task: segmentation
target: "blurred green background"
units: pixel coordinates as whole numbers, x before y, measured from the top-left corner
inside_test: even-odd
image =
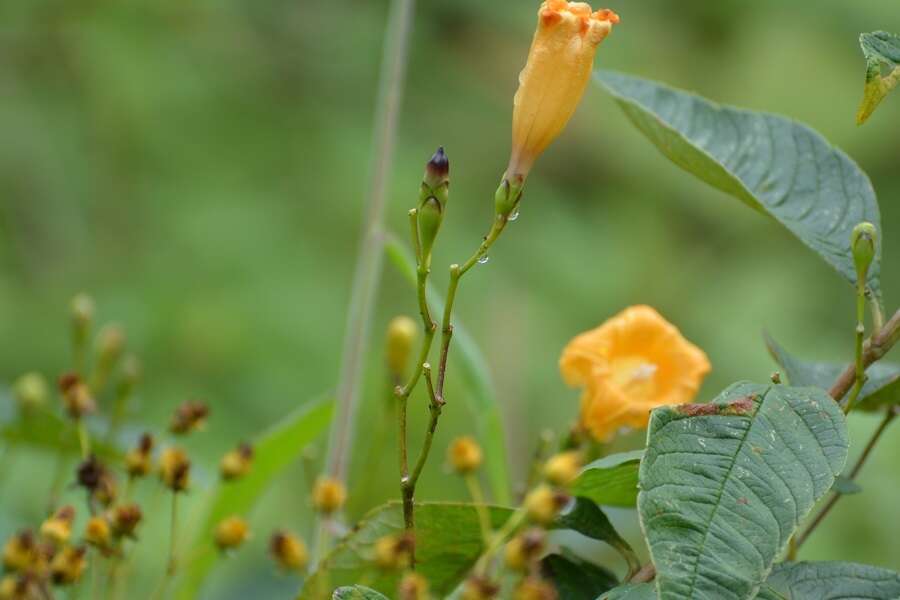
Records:
[[[0,3],[0,379],[7,382],[34,368],[53,378],[69,366],[67,302],[83,289],[96,296],[100,320],[122,323],[147,372],[132,435],[143,426],[164,427],[171,410],[185,398],[203,398],[213,407],[210,428],[189,442],[199,467],[194,498],[213,480],[218,455],[298,406],[335,388],[355,252],[361,231],[377,78],[388,5],[386,0],[331,2],[19,0]],[[567,130],[536,165],[517,221],[461,288],[457,310],[485,352],[504,411],[513,478],[520,483],[540,429],[564,430],[575,414],[578,394],[562,385],[555,362],[566,340],[633,303],[652,304],[709,354],[714,369],[701,393],[706,399],[737,378],[764,380],[775,369],[760,339],[764,327],[794,352],[813,358],[848,361],[853,350],[853,292],[834,272],[780,227],[678,170],[634,130],[608,96],[592,85]],[[807,123],[852,155],[869,174],[879,195],[885,232],[883,277],[887,310],[896,308],[900,294],[900,177],[900,97],[889,97],[864,128],[853,124],[865,74],[858,33],[880,29],[900,32],[900,13],[882,0],[736,1],[609,0],[623,21],[598,52],[597,66],[655,78],[725,103],[784,114]],[[469,255],[490,223],[493,191],[507,161],[512,94],[530,42],[537,2],[456,0],[418,3],[388,208],[389,227],[405,235],[407,209],[413,206],[424,163],[440,143],[453,164],[451,205],[434,262],[443,288],[443,266]],[[847,559],[900,568],[900,522],[896,517],[900,432],[892,431],[860,478],[865,493],[845,499],[801,554],[805,559]],[[276,523],[309,533],[306,476],[298,464],[252,515],[255,539],[216,574],[208,598],[281,597],[296,589],[299,580],[275,576],[264,554],[268,534]],[[16,453],[1,482],[0,535],[41,520],[54,462],[52,454]],[[391,315],[415,312],[413,293],[387,263],[378,302],[358,442],[361,452],[375,444],[385,399],[379,336]],[[447,408],[420,498],[465,498],[463,486],[442,469],[442,452],[451,436],[472,430],[465,402],[455,402],[451,365]],[[351,517],[394,494],[394,451],[390,446],[374,467],[358,459],[351,484]],[[161,544],[142,553],[134,583],[155,582],[164,557]],[[857,449],[878,419],[855,415],[851,427]],[[168,519],[162,503],[148,516],[148,547]],[[614,514],[634,544],[640,541],[633,511]],[[640,446],[642,433],[619,441],[621,448]]]

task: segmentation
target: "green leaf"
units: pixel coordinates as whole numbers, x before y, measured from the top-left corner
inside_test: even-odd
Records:
[[[72,422],[64,419],[53,413],[46,410],[39,410],[29,415],[18,418],[0,428],[0,437],[11,445],[21,445],[49,451],[61,452],[81,457],[81,448],[77,432]],[[96,435],[91,435],[91,452],[97,455],[100,459],[117,460],[121,458],[123,452],[113,445],[108,444]]]
[[[615,529],[604,512],[590,499],[577,497],[571,507],[560,514],[552,525],[552,529],[569,529],[596,540],[603,541],[618,551],[626,561],[630,572],[636,572],[640,567],[640,562],[629,544]]]
[[[793,357],[770,336],[766,335],[765,340],[771,355],[783,370],[788,382],[796,386],[815,386],[827,391],[848,366],[835,363],[801,361]],[[868,379],[860,392],[859,400],[854,410],[864,410],[873,411],[887,405],[900,403],[900,366],[888,363],[879,362],[870,366],[867,370]]]
[[[783,563],[776,566],[757,596],[758,600],[895,600],[900,597],[900,574],[886,569],[865,565],[842,562],[799,562],[797,563]]]
[[[254,452],[253,466],[250,472],[239,480],[219,483],[210,491],[208,502],[202,507],[204,512],[197,520],[202,523],[189,550],[184,555],[198,557],[187,565],[179,583],[175,597],[185,599],[196,598],[206,577],[216,564],[218,555],[213,545],[213,531],[221,520],[232,515],[246,515],[278,475],[297,459],[305,447],[314,440],[328,427],[333,411],[333,404],[330,399],[304,405],[283,419],[253,442]]]
[[[635,506],[638,492],[638,472],[643,450],[609,455],[586,465],[570,487],[571,494],[591,499],[600,505],[631,508]]]
[[[472,504],[452,503],[422,503],[415,506],[417,571],[427,579],[433,594],[440,597],[450,593],[466,576],[484,549],[476,508]],[[403,532],[402,506],[395,502],[371,510],[346,538],[339,543],[323,560],[314,574],[308,578],[299,596],[300,600],[317,600],[328,595],[331,588],[363,581],[372,588],[393,598],[399,581],[400,573],[382,571],[374,565],[375,543],[382,537]],[[492,527],[498,530],[513,512],[509,508],[488,507]]]
[[[587,562],[568,552],[561,554],[551,554],[543,558],[541,562],[542,575],[547,579],[552,582],[558,593],[560,600],[594,600],[601,594],[616,586],[618,581],[615,575],[606,568]]]
[[[775,219],[821,256],[850,282],[855,284],[856,273],[849,245],[852,230],[860,221],[869,221],[880,230],[880,216],[875,193],[867,176],[844,152],[832,146],[820,135],[808,127],[780,116],[717,105],[697,96],[647,80],[610,72],[598,72],[597,78],[615,98],[630,120],[674,163],[709,184],[741,200],[749,206]],[[880,243],[869,273],[869,286],[879,295]]]
[[[464,394],[475,422],[480,443],[484,446],[485,466],[494,500],[500,504],[509,504],[511,500],[504,426],[501,413],[489,372],[486,367],[488,363],[475,342],[456,316],[453,322],[453,344],[455,348],[450,354],[463,379],[470,390],[470,394]],[[415,290],[416,284],[416,270],[414,258],[405,246],[392,237],[384,243],[389,259]],[[442,314],[445,300],[432,285],[428,285],[428,300],[435,314]]]
[[[656,571],[660,599],[739,600],[753,598],[800,522],[829,490],[846,462],[848,444],[846,421],[840,407],[821,389],[745,383],[733,384],[710,404],[694,404],[654,409],[650,419],[647,448],[640,470],[639,514]]]
[[[357,585],[355,586],[341,587],[334,592],[331,600],[388,600],[388,598],[378,592],[367,587]]]
[[[640,583],[638,584],[625,584],[615,588],[606,595],[597,600],[657,600],[656,589],[654,583]]]
[[[881,31],[869,33],[863,33],[860,37],[860,44],[867,63],[865,86],[863,99],[857,113],[857,124],[862,124],[870,117],[880,103],[900,81],[900,36]]]

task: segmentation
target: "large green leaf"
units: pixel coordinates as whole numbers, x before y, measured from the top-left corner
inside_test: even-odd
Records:
[[[857,113],[857,123],[862,124],[868,119],[887,94],[900,83],[900,36],[882,31],[869,33],[863,33],[860,37],[860,44],[867,63],[865,86],[863,99]]]
[[[422,503],[415,506],[417,571],[428,580],[432,592],[440,597],[450,593],[466,576],[483,550],[483,542],[476,509],[472,504],[450,503]],[[375,543],[382,537],[403,532],[402,506],[398,503],[391,503],[371,510],[349,536],[340,542],[323,560],[316,571],[306,582],[299,596],[300,600],[316,600],[327,598],[332,588],[364,581],[371,588],[390,596],[394,595],[399,579],[399,573],[380,570],[374,565]],[[493,529],[500,528],[512,513],[511,508],[487,507]]]
[[[557,529],[569,529],[596,540],[602,541],[608,544],[620,553],[627,563],[630,572],[636,572],[640,567],[639,560],[631,547],[626,540],[620,536],[604,512],[592,501],[586,498],[577,497],[572,505],[564,510],[553,523],[552,528]]]
[[[639,514],[656,571],[660,600],[740,600],[752,598],[766,578],[776,557],[781,553],[802,519],[830,488],[846,462],[848,441],[845,417],[836,403],[821,389],[745,383],[733,384],[711,403],[664,407],[653,411],[648,429],[648,445],[640,470]]]
[[[767,334],[765,338],[767,346],[774,359],[784,371],[787,380],[794,386],[813,386],[828,390],[848,366],[835,363],[801,361],[793,356]],[[900,403],[900,366],[888,363],[879,362],[870,366],[867,370],[868,379],[861,390],[858,403],[855,410],[876,410],[886,405]]]
[[[638,584],[625,584],[615,588],[606,595],[597,600],[657,600],[656,589],[654,583],[640,583]]]
[[[552,582],[561,600],[595,600],[601,594],[616,586],[618,581],[614,574],[604,567],[589,563],[563,550],[563,554],[551,554],[543,558],[541,562],[541,571],[543,576]]]
[[[388,600],[388,598],[380,593],[367,587],[357,585],[353,586],[342,587],[334,591],[332,598],[334,600]]]
[[[897,600],[900,596],[900,574],[886,569],[865,565],[842,562],[799,562],[797,563],[783,563],[776,566],[757,596],[758,600]]]
[[[852,229],[861,221],[869,221],[880,229],[879,211],[874,191],[866,174],[842,151],[832,146],[820,135],[806,126],[779,116],[717,105],[697,96],[651,81],[611,72],[598,72],[597,78],[615,98],[631,121],[674,163],[711,185],[735,197],[779,222],[822,257],[848,280],[855,283],[856,275],[849,244]],[[879,247],[869,275],[869,286],[879,294]]]
[[[572,494],[577,496],[586,497],[601,505],[631,508],[635,506],[638,492],[638,472],[643,450],[613,454],[597,460],[585,466],[570,487]]]
[[[453,343],[456,350],[450,354],[454,359],[454,368],[458,368],[471,393],[465,395],[478,431],[480,443],[484,446],[486,468],[494,500],[500,504],[510,504],[510,490],[503,420],[490,375],[486,368],[487,362],[477,345],[457,317],[453,320]],[[405,246],[393,238],[384,244],[390,260],[414,289],[416,284],[416,268],[414,258]],[[444,299],[433,286],[428,286],[428,300],[435,314],[442,314],[444,306]]]
[[[210,493],[208,501],[203,505],[203,515],[198,518],[200,525],[190,549],[184,555],[198,557],[187,565],[180,581],[174,597],[186,600],[196,598],[206,577],[217,562],[213,544],[213,531],[221,520],[232,515],[246,515],[277,476],[298,459],[303,449],[326,429],[332,415],[333,404],[330,399],[304,405],[283,419],[253,442],[254,450],[254,462],[250,473],[238,480],[218,483]]]

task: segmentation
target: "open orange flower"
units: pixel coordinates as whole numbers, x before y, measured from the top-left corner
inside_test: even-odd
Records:
[[[676,328],[651,307],[638,305],[626,309],[597,328],[575,337],[564,349],[560,362],[561,373],[567,384],[584,389],[581,402],[581,423],[599,441],[609,441],[621,427],[643,428],[647,426],[650,411],[657,406],[683,404],[692,401],[705,375],[710,371],[710,364],[704,352],[686,340]]]
[[[545,0],[538,11],[538,23],[526,64],[519,77],[519,87],[514,100],[512,151],[506,175],[511,181],[523,181],[535,160],[562,130],[574,112],[582,96],[591,72],[596,48],[620,18],[610,10],[593,11],[587,3],[562,0]]]

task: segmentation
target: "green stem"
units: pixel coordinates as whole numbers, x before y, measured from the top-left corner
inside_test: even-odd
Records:
[[[482,489],[477,477],[474,473],[470,472],[465,474],[464,479],[478,516],[481,533],[483,541],[486,547],[490,544],[492,531],[490,518],[485,501]]]
[[[865,328],[864,324],[866,304],[865,283],[861,280],[857,285],[856,319],[857,319],[855,334],[855,378],[853,388],[844,409],[846,415],[854,408],[866,379],[863,351]]]
[[[486,547],[484,552],[478,560],[474,569],[476,574],[480,576],[485,575],[493,557],[506,541],[523,523],[527,513],[521,506],[509,517],[503,527],[494,534]]]
[[[91,448],[89,435],[83,420],[79,419],[76,425],[77,432],[81,451],[82,459],[87,459],[90,454],[90,450]]]

